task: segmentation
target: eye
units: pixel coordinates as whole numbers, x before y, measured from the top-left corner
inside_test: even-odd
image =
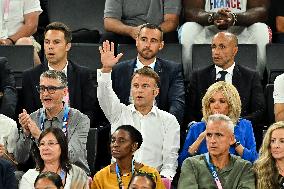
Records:
[[[275,143],[275,139],[271,139],[271,143]]]
[[[224,99],[220,99],[220,103],[226,103],[228,102]]]
[[[209,99],[209,103],[215,103],[217,101],[214,99]]]
[[[206,136],[208,137],[212,137],[212,134],[211,133],[207,133]]]

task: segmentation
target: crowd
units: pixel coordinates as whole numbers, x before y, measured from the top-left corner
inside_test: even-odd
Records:
[[[52,22],[45,26],[42,40],[36,40],[35,35],[41,14],[47,14],[48,0],[2,0],[0,4],[0,45],[32,45],[34,49],[34,67],[24,71],[20,93],[16,86],[14,77],[7,58],[0,56],[0,118],[0,189],[41,189],[45,188],[70,189],[140,189],[231,188],[268,189],[266,188],[284,189],[284,72],[275,78],[273,94],[275,122],[263,133],[263,126],[267,124],[265,94],[263,89],[264,75],[266,64],[265,46],[271,42],[272,30],[274,35],[283,32],[284,24],[283,3],[271,0],[240,0],[236,1],[196,0],[166,0],[162,1],[146,0],[131,0],[126,1],[106,0],[104,14],[104,28],[106,32],[101,35],[99,51],[101,65],[100,69],[92,70],[67,57],[72,46],[72,30],[63,22]],[[110,125],[110,142],[105,138],[102,142],[106,148],[102,150],[110,152],[109,164],[93,173],[90,169],[87,159],[87,141],[89,128]],[[239,44],[257,44],[257,66],[254,70],[241,65],[235,60]],[[211,54],[203,56],[212,56],[212,64],[197,70],[192,69],[192,45],[211,43]],[[167,44],[178,42],[182,45],[182,64],[160,58],[158,54]],[[137,56],[130,60],[119,61],[124,55],[117,52],[117,45],[123,43],[136,44]],[[265,23],[275,9],[274,16],[275,20],[274,27]],[[92,141],[88,146],[96,148]]]

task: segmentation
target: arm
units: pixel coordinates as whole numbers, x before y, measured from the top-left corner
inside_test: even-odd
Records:
[[[171,31],[175,31],[179,23],[179,15],[175,14],[165,14],[164,16],[164,20],[160,25],[161,28],[164,33],[171,32]]]
[[[170,87],[168,91],[168,99],[170,107],[169,108],[169,113],[170,113],[176,116],[176,117],[180,124],[181,123],[183,119],[184,114],[185,102],[185,95],[184,82],[182,70],[182,65],[177,63],[175,71],[172,74],[173,77],[171,79]]]
[[[0,113],[1,113],[11,118],[14,118],[15,116],[15,112],[17,101],[17,95],[15,83],[15,79],[13,75],[12,74],[11,69],[9,68],[7,59],[1,59],[0,66],[1,64],[0,70],[1,84],[0,88],[1,87],[3,93],[1,105],[0,109]]]
[[[68,140],[69,138],[68,145],[68,151],[69,157],[71,162],[80,167],[85,170],[83,171],[89,172],[86,157],[87,157],[87,153],[86,146],[88,134],[90,126],[90,121],[88,117],[80,112],[75,112],[77,113],[73,114],[72,121],[73,122],[72,127],[74,128],[69,127],[68,133],[69,135],[70,132],[70,136],[68,135]]]
[[[252,167],[251,163],[248,162],[247,161],[239,171],[241,174],[239,180],[238,187],[236,188],[241,189],[254,189],[256,188],[255,183],[255,175],[253,170]]]
[[[275,120],[276,122],[281,121],[283,121],[284,119],[284,103],[276,103],[275,105],[274,103],[274,108]]]
[[[191,189],[198,189],[198,180],[197,176],[199,175],[194,174],[198,171],[194,168],[193,164],[190,159],[186,159],[183,164],[181,170],[180,179],[179,177],[178,185],[178,189],[182,189],[187,188],[190,186]]]
[[[284,30],[284,16],[276,16],[276,31],[278,32],[282,32],[283,34]]]
[[[274,82],[274,90],[273,94],[274,102],[274,107],[275,121],[284,121],[284,89],[283,85],[284,79],[284,74],[280,74],[282,75],[277,76]]]
[[[165,130],[164,133],[163,149],[162,153],[163,159],[163,164],[160,173],[160,175],[167,177],[167,178],[172,180],[176,173],[177,166],[178,152],[178,151],[180,147],[180,127],[176,119],[173,115],[170,115],[167,119],[163,121],[163,126]]]

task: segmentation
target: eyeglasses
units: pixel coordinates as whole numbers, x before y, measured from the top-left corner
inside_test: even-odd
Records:
[[[46,143],[44,142],[40,142],[38,145],[39,148],[42,147],[46,146],[51,147],[55,146],[56,145],[60,143],[54,141],[50,141]]]
[[[41,86],[36,86],[37,91],[40,93],[43,93],[46,89],[48,93],[53,94],[58,90],[63,89],[66,87],[64,86],[57,86],[59,87],[55,86],[49,86],[39,85]]]

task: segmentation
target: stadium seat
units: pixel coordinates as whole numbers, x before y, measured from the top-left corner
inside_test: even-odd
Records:
[[[274,103],[273,94],[274,88],[274,84],[267,84],[266,87],[265,91],[267,107],[267,114],[268,112],[267,120],[268,118],[267,122],[269,126],[271,124],[274,123],[275,119],[274,112]]]
[[[169,44],[165,44],[164,48],[158,53],[158,57],[169,60],[179,63],[182,63],[182,47],[180,44],[170,43]],[[123,55],[120,61],[122,61],[136,58],[137,57],[137,53],[136,46],[133,44],[119,44],[118,47],[118,53],[123,53]]]
[[[97,154],[97,146],[98,136],[98,132],[97,128],[90,128],[87,139],[86,150],[87,148],[87,159],[90,170],[92,177],[95,173],[95,165]]]
[[[274,83],[275,78],[282,73],[284,73],[284,44],[268,44],[266,47],[266,66],[268,78],[268,80],[267,82],[271,84]]]
[[[101,68],[100,56],[99,47],[101,45],[97,44],[85,43],[72,43],[71,49],[70,50],[68,54],[68,58],[83,66],[85,66],[93,70],[95,70],[99,68]]]
[[[192,48],[192,67],[193,71],[201,69],[211,64],[212,64],[212,58],[211,45],[209,44],[194,44]],[[236,64],[240,64],[242,65],[250,68],[256,70],[257,60],[257,46],[254,44],[239,44],[238,47],[238,52],[235,58],[235,60]]]

